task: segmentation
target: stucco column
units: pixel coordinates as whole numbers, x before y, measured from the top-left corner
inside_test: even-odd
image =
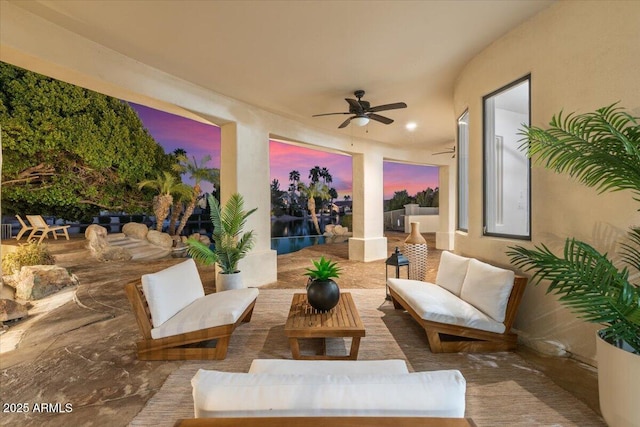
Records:
[[[383,235],[384,227],[383,204],[383,157],[376,153],[365,153],[352,155],[353,185],[353,237],[349,239],[349,259],[367,262],[387,258],[387,239]]]
[[[277,281],[277,252],[271,249],[270,195],[269,146],[269,135],[266,130],[254,124],[250,126],[239,123],[229,123],[221,127],[221,203],[225,203],[233,193],[237,192],[243,196],[245,203],[245,209],[258,208],[258,210],[247,219],[245,230],[253,230],[256,235],[256,243],[253,250],[241,261],[239,267],[242,272],[244,283],[248,286],[259,286]]]
[[[455,198],[456,192],[455,190],[456,182],[455,176],[456,168],[451,166],[439,166],[439,215],[440,225],[439,229],[436,233],[436,248],[442,250],[454,250],[456,219],[456,202]]]

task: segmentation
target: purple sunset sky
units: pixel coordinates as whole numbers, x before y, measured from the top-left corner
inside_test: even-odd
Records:
[[[198,160],[207,155],[211,156],[210,167],[220,168],[220,128],[133,103],[128,103],[138,114],[143,124],[154,138],[164,149],[167,154],[178,148],[184,149],[190,158],[194,156]],[[333,177],[332,185],[338,193],[340,201],[346,195],[351,196],[352,186],[352,165],[350,156],[325,152],[271,140],[270,145],[270,159],[271,181],[278,178],[281,190],[287,190],[289,183],[289,171],[298,170],[302,181],[308,182],[308,171],[315,166],[326,167]],[[392,162],[384,162],[384,199],[390,199],[396,191],[405,190],[412,196],[428,187],[434,188],[438,186],[438,167],[433,167]],[[213,186],[208,183],[202,183],[203,191],[211,193]],[[188,177],[184,177],[185,181],[189,182]]]

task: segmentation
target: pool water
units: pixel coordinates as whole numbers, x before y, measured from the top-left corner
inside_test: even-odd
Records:
[[[271,249],[276,250],[278,255],[295,252],[306,247],[314,245],[325,244],[325,236],[310,236],[305,236],[283,237],[271,238]]]

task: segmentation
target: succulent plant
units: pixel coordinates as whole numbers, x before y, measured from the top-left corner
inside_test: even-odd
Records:
[[[312,280],[316,280],[323,281],[327,280],[331,278],[338,278],[340,273],[340,267],[338,267],[336,262],[331,262],[331,259],[325,259],[323,255],[319,260],[311,260],[315,268],[306,268],[307,272],[303,274],[307,276]]]

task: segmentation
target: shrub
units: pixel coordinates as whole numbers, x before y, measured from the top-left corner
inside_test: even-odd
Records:
[[[347,214],[343,216],[342,216],[340,220],[340,224],[344,227],[348,227],[349,231],[353,231],[353,218],[351,214]]]
[[[19,271],[22,266],[43,265],[51,265],[55,264],[55,259],[45,244],[39,244],[32,240],[25,244],[20,244],[17,250],[6,254],[2,256],[2,269],[5,274],[12,274]]]

